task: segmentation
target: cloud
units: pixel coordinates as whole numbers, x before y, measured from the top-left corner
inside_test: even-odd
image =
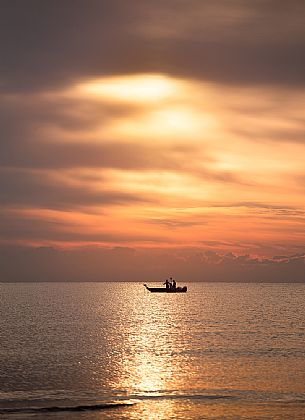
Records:
[[[150,223],[174,229],[203,226],[209,224],[215,220],[221,220],[221,216],[231,219],[245,217],[249,220],[258,218],[262,221],[271,219],[283,221],[292,221],[294,225],[286,227],[293,229],[299,224],[302,225],[305,221],[305,214],[304,207],[298,207],[277,205],[269,203],[262,203],[261,202],[229,202],[225,203],[213,202],[204,202],[201,206],[186,208],[182,211],[178,211],[171,217],[162,217],[147,219],[147,223]],[[209,245],[217,244],[220,246],[230,246],[234,247],[245,246],[257,246],[257,243],[251,243],[251,241],[225,241],[203,240],[199,242]],[[225,220],[222,220],[222,224],[225,224]]]
[[[1,206],[10,207],[33,207],[55,209],[74,209],[89,206],[105,206],[141,202],[144,198],[131,193],[127,193],[120,191],[110,191],[104,188],[96,189],[87,185],[72,185],[59,178],[52,177],[49,173],[25,171],[19,171],[1,170],[0,189],[2,192],[0,196],[0,202]]]
[[[157,243],[163,239],[156,234],[152,235],[150,233],[126,232],[118,232],[113,229],[112,230],[106,227],[103,229],[95,227],[86,221],[82,221],[80,217],[77,222],[66,217],[59,218],[59,214],[46,216],[42,211],[39,217],[35,214],[31,214],[16,210],[12,211],[6,210],[2,210],[0,213],[1,218],[0,223],[0,235],[2,243],[8,243],[21,244],[28,243],[35,244],[39,243],[44,244],[50,244],[54,243],[59,244],[81,244],[89,243],[97,245],[103,244],[108,244],[112,246],[117,243],[123,245],[132,242],[142,242]],[[102,217],[101,222],[104,226]]]
[[[119,102],[115,104],[89,98],[63,96],[58,92],[54,92],[52,96],[47,93],[36,94],[0,95],[0,122],[2,135],[0,141],[0,164],[3,168],[40,169],[60,170],[80,168],[94,168],[101,171],[110,168],[131,171],[178,171],[192,177],[218,182],[249,185],[249,181],[230,171],[214,168],[212,164],[215,159],[209,151],[209,145],[193,141],[189,138],[162,140],[162,131],[155,135],[155,141],[149,141],[144,137],[149,136],[149,126],[140,138],[130,139],[124,138],[124,133],[117,139],[99,132],[101,126],[106,126],[113,121],[113,125],[119,125],[122,117],[128,116],[128,120],[137,124],[145,110],[129,104],[124,106]],[[146,112],[153,112],[156,105],[152,105]],[[159,125],[157,120],[154,125]]]
[[[129,170],[183,170],[188,154],[191,158],[195,152],[194,147],[159,146],[146,144],[119,142],[110,142],[104,141],[100,143],[88,143],[84,142],[72,143],[49,142],[41,144],[35,142],[27,141],[14,144],[9,142],[3,146],[0,158],[0,163],[3,167],[22,168],[51,169],[90,168],[102,169],[109,168],[115,168]]]
[[[88,75],[114,74],[156,71],[231,84],[271,83],[304,86],[304,28],[303,21],[305,6],[300,0],[287,1],[243,2],[237,0],[229,2],[219,1],[215,4],[205,1],[131,1],[127,3],[122,0],[105,1],[89,0],[85,2],[80,0],[67,0],[63,2],[47,0],[42,3],[38,0],[3,0],[0,24],[1,78],[1,89],[9,91],[32,90],[63,85]]]
[[[210,251],[194,250],[163,250],[159,249],[139,250],[127,247],[111,248],[80,248],[72,250],[63,250],[47,247],[34,248],[28,247],[7,246],[1,245],[0,250],[0,262],[2,270],[2,281],[64,281],[107,281],[136,281],[143,282],[143,266],[145,266],[145,281],[161,281],[171,273],[179,282],[188,283],[192,281],[249,282],[272,282],[303,283],[305,278],[305,254],[258,259],[245,255],[238,256],[232,253],[222,254]]]
[[[277,249],[281,256],[293,252],[304,243],[303,227],[304,223],[303,177],[304,159],[304,58],[305,34],[304,19],[305,5],[299,1],[245,1],[158,0],[152,1],[60,0],[3,0],[1,4],[0,27],[0,177],[0,203],[6,213],[1,226],[3,238],[9,241],[28,240],[54,243],[79,242],[118,243],[159,241],[160,246],[177,244],[204,245],[211,250],[270,253]],[[108,214],[101,218],[82,224],[82,218],[104,211]],[[72,219],[78,216],[81,229],[73,231]],[[44,216],[46,210],[59,212],[52,220]],[[161,89],[158,95],[148,96],[157,86]],[[25,210],[33,210],[32,217],[21,213]],[[59,213],[70,214],[69,221]]]
[[[269,214],[273,216],[278,216],[285,217],[285,216],[302,220],[305,218],[304,208],[302,207],[286,206],[269,203],[265,203],[252,201],[253,202],[245,202],[225,203],[221,204],[217,203],[213,206],[217,207],[240,208],[245,208],[250,210],[252,209],[256,211],[257,213],[261,213],[267,215]]]

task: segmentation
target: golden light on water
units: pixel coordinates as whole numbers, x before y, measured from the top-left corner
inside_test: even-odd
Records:
[[[241,315],[246,305],[250,305],[251,309],[258,317],[263,317],[260,305],[252,298],[259,295],[264,303],[269,301],[268,294],[264,302],[265,286],[256,287],[247,296],[244,286],[228,285],[221,284],[213,287],[208,283],[204,286],[191,283],[188,293],[184,295],[149,294],[138,282],[133,285],[121,285],[110,286],[115,289],[110,305],[114,312],[109,321],[113,334],[109,334],[107,372],[112,392],[135,403],[132,410],[134,418],[154,420],[160,420],[172,418],[211,418],[217,413],[219,418],[226,418],[229,412],[232,418],[238,417],[236,410],[252,413],[247,418],[255,418],[256,404],[251,398],[251,389],[255,388],[255,392],[263,393],[272,388],[274,393],[282,391],[282,377],[280,364],[274,365],[268,350],[274,328],[282,328],[282,325],[268,323],[266,328],[271,329],[264,335],[267,356],[261,355],[261,344],[257,342],[257,336],[252,321],[243,319]],[[101,360],[96,366],[96,379],[100,378],[101,384],[105,383],[104,354],[101,349]],[[250,392],[250,399],[243,408],[235,404],[239,398]],[[297,392],[302,384],[300,374],[295,384],[293,376],[290,381]],[[293,367],[286,361],[285,372],[289,375]],[[256,352],[260,354],[255,363],[249,363]],[[270,306],[268,314],[273,313],[277,303]],[[261,373],[270,369],[270,373],[256,374],[259,368]],[[130,412],[126,410],[126,418],[130,418]],[[297,342],[301,349],[301,338]],[[125,289],[131,289],[129,296]],[[99,300],[104,301],[102,293]],[[245,357],[249,351],[250,357]],[[92,374],[91,380],[96,380]],[[99,339],[104,335],[98,335]]]
[[[126,356],[120,361],[121,381],[120,386],[130,389],[133,393],[141,395],[160,395],[167,389],[175,389],[175,382],[178,387],[179,378],[176,374],[179,370],[181,362],[181,357],[177,357],[176,353],[183,353],[186,344],[185,339],[184,332],[177,328],[177,320],[181,319],[184,315],[184,308],[179,305],[180,300],[173,298],[170,302],[164,297],[159,295],[157,298],[153,295],[147,295],[145,289],[143,292],[144,296],[134,296],[134,302],[124,304],[124,310],[134,315],[141,316],[142,320],[141,324],[137,325],[131,325],[123,330],[124,340],[123,349]],[[175,316],[175,322],[171,322],[171,316]]]
[[[180,356],[186,345],[184,331],[178,328],[179,320],[184,317],[184,308],[180,299],[173,299],[169,300],[163,296],[149,295],[145,289],[143,293],[139,293],[123,304],[122,313],[128,313],[131,320],[136,316],[141,318],[142,322],[136,325],[127,321],[126,325],[118,324],[119,329],[116,334],[118,338],[117,345],[120,346],[119,358],[115,357],[118,373],[116,377],[115,387],[120,390],[128,389],[128,397],[139,401],[133,408],[140,418],[154,420],[172,418],[178,409],[175,400],[175,391],[184,388],[188,385],[179,373],[183,368],[182,363],[188,360]],[[184,367],[188,369],[188,364]]]

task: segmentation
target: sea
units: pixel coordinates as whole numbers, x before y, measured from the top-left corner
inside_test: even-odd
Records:
[[[188,292],[180,294],[154,294],[147,291],[141,283],[77,283],[52,282],[48,283],[0,283],[0,419],[48,419],[67,420],[130,419],[135,420],[186,419],[305,419],[305,284],[219,283],[187,283]]]

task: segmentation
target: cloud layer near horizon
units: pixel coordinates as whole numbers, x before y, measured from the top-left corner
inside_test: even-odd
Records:
[[[248,255],[237,256],[231,253],[220,254],[214,251],[203,251],[199,249],[186,249],[161,251],[158,249],[142,250],[120,247],[109,249],[94,247],[70,250],[62,250],[51,248],[8,247],[0,246],[0,260],[3,278],[6,282],[61,281],[134,281],[142,282],[146,281],[155,282],[169,275],[175,276],[179,283],[196,281],[241,282],[282,282],[299,283],[304,282],[305,266],[305,254],[301,253],[289,256],[281,255],[268,258],[254,258]]]
[[[174,249],[185,247],[208,250],[219,253],[252,254],[270,258],[274,255],[294,255],[304,251],[305,223],[304,181],[305,177],[305,65],[303,52],[305,45],[305,4],[300,1],[217,2],[172,0],[138,2],[82,0],[65,1],[3,0],[0,21],[0,124],[1,128],[0,149],[0,238],[2,243],[70,247],[93,246]]]

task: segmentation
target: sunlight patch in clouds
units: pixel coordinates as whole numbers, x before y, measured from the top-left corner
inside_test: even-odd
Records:
[[[201,130],[208,129],[209,121],[206,117],[190,107],[183,107],[170,106],[144,113],[135,118],[130,118],[122,119],[114,122],[105,132],[113,137],[119,136],[128,139],[146,139],[155,142],[164,142],[164,139],[171,140],[175,142],[188,139],[194,142],[200,136]]]
[[[152,103],[167,100],[176,95],[179,91],[183,90],[183,84],[182,82],[161,74],[140,74],[138,75],[122,76],[99,78],[84,82],[76,86],[76,89],[82,94],[88,95],[97,99],[101,99],[113,101],[120,101],[143,104]]]
[[[100,128],[99,135],[123,139],[146,138],[155,141],[166,138],[171,139],[192,138],[192,142],[200,137],[200,133],[210,131],[217,127],[217,122],[212,113],[202,111],[202,100],[209,94],[204,85],[189,81],[183,81],[179,79],[160,74],[140,74],[125,76],[107,77],[84,81],[78,84],[67,93],[76,97],[108,104],[112,103],[118,106],[135,107],[134,113],[114,119]],[[200,97],[195,99],[200,89]]]
[[[305,101],[305,94],[291,89],[275,89],[260,87],[242,88],[176,78],[168,75],[148,73],[82,80],[61,90],[2,98],[8,118],[12,108],[19,119],[20,133],[7,146],[7,155],[10,159],[3,170],[7,190],[2,199],[3,205],[12,210],[11,216],[19,220],[15,232],[3,222],[3,235],[8,241],[21,240],[39,243],[117,245],[170,247],[177,246],[197,247],[201,243],[245,243],[264,244],[264,249],[276,249],[284,237],[286,247],[292,249],[304,243],[304,144],[304,128],[301,116]],[[16,215],[13,210],[36,209],[38,213]],[[53,209],[60,212],[47,214]]]

